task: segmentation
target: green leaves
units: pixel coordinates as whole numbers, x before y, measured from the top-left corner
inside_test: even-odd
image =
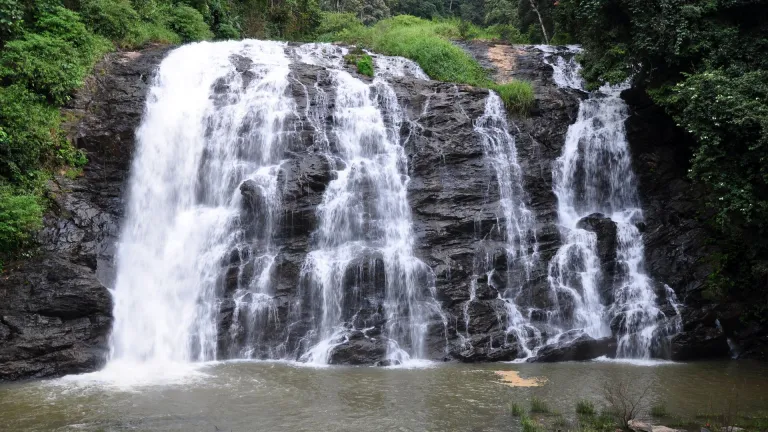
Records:
[[[42,207],[39,203],[37,197],[33,195],[17,195],[12,193],[6,187],[0,190],[0,251],[6,252],[18,249],[28,244],[34,231],[42,227]]]
[[[190,6],[180,5],[173,8],[170,12],[170,16],[168,22],[169,27],[180,36],[183,42],[188,42],[212,39],[213,34],[204,20],[202,14]]]

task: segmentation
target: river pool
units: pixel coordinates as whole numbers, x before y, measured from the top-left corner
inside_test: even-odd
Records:
[[[0,430],[17,431],[407,431],[507,431],[519,429],[518,421],[510,414],[509,405],[514,402],[527,406],[532,396],[545,400],[552,410],[571,417],[577,399],[591,399],[600,405],[602,384],[624,380],[635,390],[650,386],[646,405],[663,404],[670,413],[688,418],[718,410],[727,401],[741,412],[756,413],[768,411],[768,364],[744,361],[636,364],[602,361],[579,363],[531,364],[426,364],[410,368],[338,367],[314,368],[283,362],[230,362],[147,370],[114,367],[100,373],[67,377],[60,379],[0,385]],[[523,387],[503,382],[497,371],[506,371],[518,384],[539,386]]]

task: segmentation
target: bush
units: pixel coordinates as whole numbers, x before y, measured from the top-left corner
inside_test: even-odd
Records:
[[[28,245],[34,232],[42,227],[42,207],[39,203],[37,197],[33,195],[15,194],[7,187],[2,187],[0,191],[0,249],[5,255]],[[2,261],[0,261],[0,269],[2,269]]]
[[[77,14],[61,7],[55,7],[49,12],[41,14],[35,24],[36,33],[26,33],[22,38],[9,42],[0,53],[0,77],[6,84],[18,83],[60,105],[65,103],[73,91],[81,85],[85,77],[90,71],[94,62],[112,47],[108,41],[89,32],[81,22]]]
[[[240,39],[241,35],[240,31],[230,24],[224,23],[220,24],[216,30],[215,35],[217,39],[227,40],[236,39]]]
[[[38,96],[28,91],[22,86],[17,84],[6,88],[0,88],[0,122],[4,129],[5,139],[0,142],[0,175],[18,181],[24,181],[29,173],[39,168],[42,163],[54,156],[55,150],[60,144],[58,133],[60,118],[58,110],[54,107],[47,104]]]
[[[594,404],[590,401],[586,400],[579,400],[576,404],[576,413],[580,415],[587,416],[594,416],[596,412]]]
[[[156,43],[177,44],[181,43],[181,38],[175,33],[161,24],[150,22],[141,22],[130,30],[127,36],[122,42],[122,46],[129,48],[140,48],[150,43]]]
[[[53,7],[49,12],[41,13],[36,21],[34,27],[35,32],[47,37],[55,39],[60,39],[72,45],[78,52],[80,61],[84,63],[89,67],[105,53],[112,49],[112,45],[107,39],[93,34],[83,23],[78,14],[62,7]]]
[[[183,42],[190,42],[195,41],[208,40],[213,38],[213,34],[204,20],[203,16],[194,8],[184,5],[179,5],[171,10],[168,21],[168,25],[172,31],[179,35]]]
[[[22,28],[23,9],[20,3],[15,0],[0,0],[0,46],[2,46],[3,42],[12,38],[17,34],[21,32]]]
[[[8,43],[0,56],[0,75],[5,81],[22,84],[38,93],[47,97],[56,104],[63,104],[68,100],[71,93],[81,85],[88,70],[80,60],[80,54],[72,45],[61,39],[48,37],[40,34],[28,33],[23,38]]]
[[[333,35],[346,30],[355,30],[363,27],[363,25],[353,13],[334,13],[324,12],[322,14],[320,24],[316,30],[319,40],[329,40],[333,38]]]
[[[81,8],[80,12],[84,22],[95,32],[112,40],[121,41],[127,37],[132,28],[139,24],[139,16],[128,1],[124,0],[86,0],[81,3]]]
[[[374,65],[372,57],[369,55],[363,55],[358,58],[356,64],[358,73],[371,77],[375,76],[374,75]]]

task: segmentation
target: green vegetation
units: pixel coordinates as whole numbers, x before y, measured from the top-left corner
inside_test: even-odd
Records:
[[[604,81],[615,83],[629,79],[670,115],[691,140],[678,144],[691,154],[689,177],[705,191],[704,200],[710,209],[710,214],[701,218],[711,224],[711,240],[721,251],[710,260],[714,270],[710,276],[704,296],[716,301],[739,302],[750,308],[740,317],[744,321],[766,321],[768,317],[768,187],[768,60],[764,54],[768,46],[768,5],[759,1],[667,0],[663,1],[623,0],[600,2],[589,0],[560,0],[553,14],[555,22],[582,44],[586,51],[581,58],[584,76],[594,88]]]
[[[530,402],[531,408],[531,413],[549,413],[550,410],[547,404],[541,399],[537,397],[532,397]]]
[[[370,77],[374,77],[374,66],[373,59],[370,55],[366,54],[363,50],[358,48],[352,52],[345,56],[345,61],[349,64],[356,66],[358,73]]]
[[[325,34],[326,40],[336,40],[366,48],[379,53],[405,57],[416,61],[431,78],[443,81],[460,83],[489,88],[498,92],[508,109],[522,113],[528,112],[533,103],[533,89],[529,83],[518,81],[502,84],[495,83],[488,77],[488,73],[465,51],[451,43],[449,38],[460,33],[457,27],[458,21],[429,21],[412,16],[402,15],[381,21],[371,27],[352,25],[345,27],[333,34]]]
[[[577,401],[575,410],[577,414],[585,416],[592,416],[596,414],[595,405],[590,401],[584,400]]]
[[[106,53],[118,47],[135,48],[154,42],[167,43],[208,39],[214,36],[202,12],[188,5],[171,3],[119,0],[89,0],[61,3],[57,0],[42,0],[23,2],[15,0],[0,0],[0,269],[3,261],[17,256],[33,244],[34,231],[42,227],[42,216],[46,203],[44,197],[46,181],[55,170],[71,178],[79,176],[87,156],[69,144],[60,128],[62,120],[59,108],[67,103],[91,72],[94,64]],[[208,4],[200,9],[207,10]]]
[[[520,417],[524,415],[525,413],[525,409],[519,404],[515,402],[514,402],[510,404],[510,413],[515,417]]]
[[[522,432],[541,432],[542,430],[539,424],[535,420],[528,416],[522,416],[520,421],[522,428]]]

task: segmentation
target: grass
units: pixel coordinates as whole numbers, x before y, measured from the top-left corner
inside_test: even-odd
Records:
[[[651,407],[650,412],[651,416],[656,418],[665,417],[668,415],[666,408],[663,404],[659,403],[660,404],[655,404]]]
[[[510,406],[510,410],[511,414],[515,417],[520,417],[524,415],[525,414],[525,410],[524,409],[520,404],[513,402]]]
[[[594,404],[590,401],[586,400],[579,400],[576,404],[576,413],[583,416],[594,416],[596,412]]]
[[[541,432],[541,429],[536,421],[530,417],[524,415],[521,419],[522,432]]]
[[[515,81],[505,84],[497,84],[490,79],[486,70],[472,57],[462,49],[454,45],[449,39],[459,32],[456,23],[449,21],[430,21],[410,16],[401,15],[381,21],[372,27],[354,26],[342,30],[329,37],[333,40],[356,45],[384,54],[409,58],[418,63],[428,76],[436,80],[459,83],[492,89],[498,93],[508,109],[520,113],[528,113],[534,102],[533,89],[529,82]]]
[[[536,397],[532,397],[530,402],[531,406],[531,413],[546,413],[550,412],[549,406],[543,400]]]

